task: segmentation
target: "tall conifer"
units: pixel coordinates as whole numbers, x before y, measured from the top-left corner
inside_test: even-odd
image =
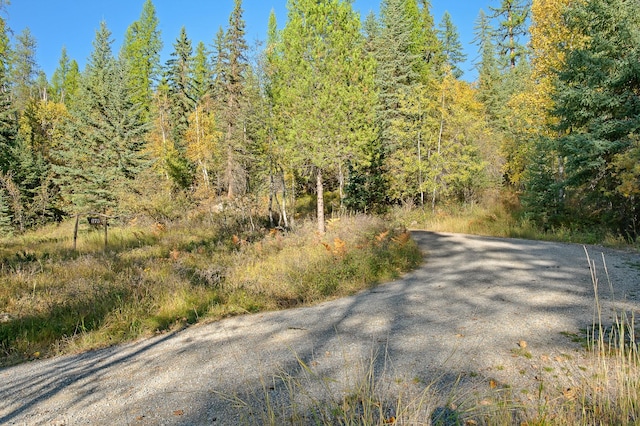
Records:
[[[90,57],[82,79],[78,101],[71,111],[71,119],[67,122],[65,136],[55,153],[57,181],[61,188],[64,198],[75,212],[92,211],[105,212],[117,210],[122,194],[131,190],[130,184],[139,172],[143,172],[147,164],[142,154],[146,127],[143,122],[141,108],[133,102],[128,93],[128,71],[126,62],[113,58],[111,33],[102,21],[93,44],[94,49]]]

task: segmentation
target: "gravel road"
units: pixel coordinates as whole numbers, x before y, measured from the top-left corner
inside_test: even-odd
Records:
[[[403,278],[353,296],[309,307],[231,318],[98,351],[38,361],[0,370],[0,424],[74,425],[78,424],[213,425],[259,424],[263,422],[265,396],[276,411],[332,398],[339,399],[353,391],[370,370],[379,393],[417,395],[430,383],[436,391],[424,414],[428,416],[454,386],[462,391],[486,386],[487,381],[524,388],[533,386],[546,371],[569,372],[584,351],[569,337],[583,334],[594,316],[594,292],[584,246],[577,245],[414,231],[412,235],[426,253],[424,265]],[[588,246],[588,252],[600,275],[600,297],[605,321],[610,321],[612,308],[640,312],[640,258],[639,254]],[[603,252],[615,293],[612,297],[602,263]],[[531,356],[518,356],[522,340]]]

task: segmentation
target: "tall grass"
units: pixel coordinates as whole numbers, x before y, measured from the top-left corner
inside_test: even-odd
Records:
[[[586,244],[601,244],[612,247],[627,247],[633,243],[618,235],[614,235],[606,229],[561,226],[544,229],[538,226],[523,213],[517,194],[507,191],[502,191],[487,195],[482,202],[462,204],[456,203],[438,206],[434,211],[430,206],[418,206],[410,204],[393,208],[390,213],[393,220],[410,228],[419,229],[424,229],[436,232],[447,232],[513,238],[520,238]]]
[[[301,425],[470,425],[518,425],[535,426],[558,425],[640,425],[640,361],[637,344],[634,314],[616,310],[610,323],[605,323],[599,295],[602,291],[595,264],[586,252],[594,291],[594,320],[582,337],[585,344],[579,367],[571,370],[576,373],[568,380],[539,372],[533,393],[525,397],[507,383],[497,385],[491,379],[481,387],[475,386],[472,380],[444,384],[439,376],[428,383],[417,381],[408,383],[397,380],[403,373],[391,370],[392,361],[387,353],[372,352],[369,358],[345,361],[345,378],[336,377],[315,367],[314,362],[297,357],[298,369],[292,372],[284,372],[263,380],[262,393],[232,397],[239,409],[250,414],[243,419],[243,424],[278,425],[282,424]],[[607,285],[612,295],[614,290],[603,258]],[[443,365],[440,370],[447,371],[447,366]]]
[[[169,222],[128,223],[110,228],[108,247],[104,248],[104,234],[87,228],[81,229],[76,252],[72,250],[73,222],[4,240],[0,248],[0,366],[35,358],[101,347],[206,320],[261,310],[278,309],[314,302],[354,292],[393,277],[415,266],[422,259],[418,248],[403,229],[390,227],[382,220],[364,216],[348,217],[332,221],[325,236],[316,234],[311,224],[304,224],[294,232],[259,230],[246,220],[224,213],[225,217],[206,214]]]

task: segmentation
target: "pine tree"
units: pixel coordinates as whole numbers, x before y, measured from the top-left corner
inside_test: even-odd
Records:
[[[244,128],[245,115],[243,102],[248,64],[246,56],[247,52],[247,47],[245,39],[245,25],[241,0],[235,0],[234,7],[229,19],[229,26],[224,37],[222,62],[217,66],[221,67],[219,77],[221,102],[220,118],[222,126],[225,162],[224,182],[228,197],[232,198],[245,192],[247,188],[247,167],[246,163],[247,147],[246,135]]]
[[[495,32],[496,42],[499,52],[505,59],[509,67],[514,68],[520,59],[526,58],[526,48],[521,39],[528,34],[528,18],[530,10],[530,6],[527,0],[501,0],[501,6],[496,8],[490,7],[493,13],[491,17],[499,19],[499,24]]]
[[[154,82],[158,80],[160,72],[160,53],[162,49],[161,31],[158,29],[159,23],[154,6],[151,0],[146,0],[139,19],[130,25],[126,32],[121,54],[123,58],[128,64],[131,74],[129,78],[130,85],[129,89],[132,93],[133,101],[139,104],[144,112],[144,119],[147,120],[150,112]]]
[[[12,84],[12,95],[15,107],[20,111],[24,110],[31,99],[37,98],[36,82],[36,78],[38,74],[38,68],[36,60],[36,54],[37,42],[27,27],[16,37],[16,45],[12,51],[10,73],[10,80]]]
[[[324,233],[324,175],[333,170],[339,174],[349,158],[357,159],[362,153],[362,148],[375,137],[370,106],[375,103],[372,66],[364,51],[364,39],[361,32],[360,20],[348,1],[310,0],[288,2],[289,19],[282,33],[281,56],[278,61],[276,84],[274,89],[276,113],[279,118],[278,132],[290,160],[299,166],[308,165],[313,168],[316,184],[318,230]]]
[[[442,51],[446,59],[446,62],[450,71],[455,78],[460,78],[464,73],[458,66],[467,59],[463,51],[462,44],[460,43],[458,31],[452,21],[449,13],[445,12],[443,15],[442,20],[439,26],[438,36],[442,46]]]
[[[14,161],[12,154],[16,139],[18,127],[18,115],[10,96],[10,88],[8,78],[8,73],[11,53],[5,20],[0,15],[0,172],[7,172],[11,167]]]
[[[122,195],[131,191],[131,181],[148,166],[142,153],[146,128],[142,120],[142,109],[132,101],[128,91],[129,70],[125,61],[118,61],[113,57],[111,33],[102,21],[93,44],[94,48],[84,74],[77,103],[70,112],[71,118],[66,125],[64,138],[54,154],[56,161],[54,168],[63,196],[75,213],[88,211],[109,212],[119,209]]]
[[[51,79],[51,89],[53,96],[53,101],[65,104],[69,108],[70,108],[77,94],[80,80],[80,74],[78,65],[76,61],[69,58],[65,47],[63,47],[59,61],[58,66],[54,72]]]

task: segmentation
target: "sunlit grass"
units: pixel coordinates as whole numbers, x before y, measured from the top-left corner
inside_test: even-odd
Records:
[[[606,229],[571,228],[564,226],[542,229],[526,217],[521,208],[516,194],[507,191],[489,195],[480,203],[438,205],[434,211],[428,206],[397,206],[391,210],[391,217],[396,221],[412,229],[421,229],[437,232],[445,232],[498,237],[553,241],[561,242],[587,244],[600,244],[610,247],[629,247],[633,243],[618,235],[613,234]]]
[[[365,216],[347,217],[329,222],[326,235],[316,234],[312,223],[300,225],[296,231],[259,231],[230,217],[215,221],[210,214],[166,223],[135,223],[111,224],[105,249],[103,231],[81,225],[77,243],[77,250],[73,250],[73,220],[3,241],[0,253],[0,364],[6,365],[34,358],[96,348],[185,326],[201,320],[214,320],[227,316],[308,304],[351,293],[394,277],[418,264],[422,258],[418,249],[404,229],[389,227],[385,221]]]

